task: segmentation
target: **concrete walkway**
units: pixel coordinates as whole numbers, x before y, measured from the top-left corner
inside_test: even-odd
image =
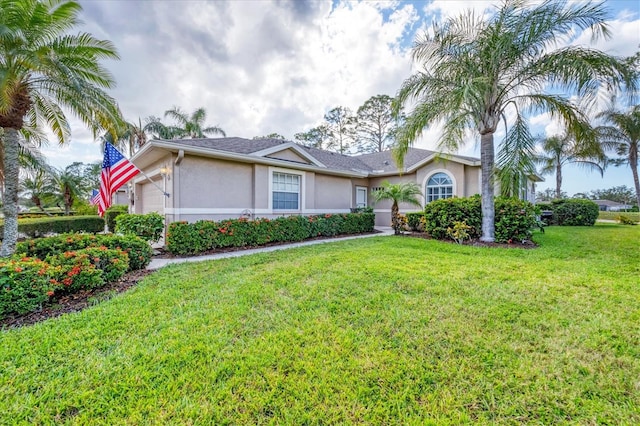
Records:
[[[158,258],[152,259],[146,269],[151,270],[155,270],[170,264],[176,264],[190,262],[196,262],[219,259],[232,258],[259,253],[272,252],[280,250],[284,250],[297,247],[329,243],[346,240],[393,235],[393,229],[390,227],[374,227],[379,233],[373,234],[359,235],[337,238],[333,238],[322,240],[314,240],[288,244],[230,252],[209,255],[178,258]]]

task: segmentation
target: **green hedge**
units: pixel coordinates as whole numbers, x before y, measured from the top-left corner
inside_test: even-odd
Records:
[[[115,228],[116,232],[126,235],[135,235],[147,241],[157,242],[161,238],[164,227],[164,220],[162,216],[155,212],[145,214],[121,214],[115,218],[116,227]]]
[[[597,204],[591,200],[581,199],[564,199],[562,200],[556,200],[551,203],[553,212],[553,218],[554,224],[562,226],[593,226],[598,218],[600,212]]]
[[[341,234],[352,234],[374,231],[375,215],[371,213],[350,213],[348,214],[332,214],[309,216],[292,216],[269,219],[262,218],[252,221],[244,219],[234,219],[219,221],[212,221],[204,220],[193,223],[181,222],[174,222],[169,225],[166,244],[168,250],[175,254],[194,254],[217,248],[233,247],[256,246],[277,242],[295,242],[319,236],[333,236]]]
[[[152,250],[148,243],[138,237],[132,236],[104,235],[68,234],[50,237],[30,240],[18,243],[16,247],[16,253],[22,255],[30,257],[35,257],[44,260],[52,256],[70,251],[74,251],[92,247],[99,247],[103,246],[110,249],[119,249],[127,253],[129,258],[129,270],[133,270],[144,269],[150,262],[152,254]]]
[[[482,233],[482,223],[481,200],[480,195],[467,198],[452,198],[437,200],[430,203],[425,207],[425,231],[437,239],[450,239],[448,229],[453,229],[456,222],[464,223],[470,227],[467,231],[471,239],[478,239]],[[519,241],[529,239],[536,224],[535,209],[531,203],[514,198],[496,197],[495,202],[495,242],[502,242]]]
[[[10,314],[23,314],[37,310],[47,303],[50,297],[54,295],[55,281],[54,277],[56,269],[39,259],[25,258],[21,259],[0,259],[0,318]]]
[[[110,232],[115,232],[116,226],[115,218],[120,215],[128,213],[128,206],[124,205],[114,205],[106,210],[104,214],[104,219],[107,225],[107,230]]]
[[[406,214],[407,220],[407,225],[411,231],[417,232],[424,231],[424,227],[422,222],[424,217],[424,211],[420,212],[410,212]]]
[[[47,256],[46,262],[57,269],[55,280],[58,285],[56,291],[62,293],[74,293],[79,291],[102,287],[107,283],[116,281],[124,275],[128,269],[129,261],[127,253],[119,249],[109,249],[102,246],[88,248]]]
[[[98,216],[66,216],[62,217],[54,217],[27,219],[18,219],[18,231],[27,235],[32,238],[39,237],[49,233],[59,234],[73,232],[97,233],[104,231],[104,220]],[[0,235],[3,235],[4,227],[4,222],[0,226]]]
[[[448,228],[453,228],[455,222],[463,222],[472,228],[468,230],[469,238],[476,239],[481,236],[481,200],[479,195],[466,198],[459,198],[455,197],[433,201],[426,205],[424,213],[425,221],[425,232],[429,233],[433,238],[440,239],[449,239],[447,231]]]

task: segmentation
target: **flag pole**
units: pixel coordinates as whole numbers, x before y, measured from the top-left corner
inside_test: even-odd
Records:
[[[143,176],[152,184],[159,190],[162,192],[165,197],[169,197],[170,195],[170,194],[166,192],[155,182],[145,173],[142,170],[138,169]]]

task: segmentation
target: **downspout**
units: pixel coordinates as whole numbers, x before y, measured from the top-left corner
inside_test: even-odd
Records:
[[[181,183],[180,178],[180,165],[184,157],[184,150],[180,149],[176,158],[174,162],[176,171],[174,174],[174,185],[173,192],[174,196],[173,201],[173,209],[179,208],[180,204],[180,194],[179,187]],[[174,212],[174,217],[175,221],[180,221],[180,209],[176,215]]]

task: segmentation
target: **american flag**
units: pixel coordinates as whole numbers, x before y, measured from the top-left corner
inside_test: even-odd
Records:
[[[100,187],[98,207],[98,214],[102,217],[107,209],[111,206],[112,194],[141,171],[128,160],[114,147],[110,143],[106,142],[105,147],[104,159],[102,167],[102,171],[100,181]]]
[[[93,205],[98,205],[98,204],[100,200],[100,193],[98,190],[94,189],[93,188],[90,200],[90,204]]]

